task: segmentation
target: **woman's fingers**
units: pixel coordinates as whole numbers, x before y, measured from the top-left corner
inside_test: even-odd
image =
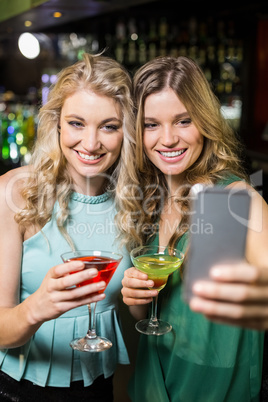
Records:
[[[246,304],[232,303],[222,302],[218,300],[212,300],[195,297],[190,301],[190,306],[194,311],[198,312],[202,312],[203,314],[218,317],[228,317],[234,319],[246,319],[254,317],[268,318],[268,304],[264,304],[256,303]]]
[[[124,277],[122,281],[122,288],[121,292],[123,296],[123,300],[125,304],[130,305],[149,304],[152,300],[152,298],[158,294],[158,290],[149,290],[148,288],[152,287],[155,283],[151,280],[148,280],[148,275],[143,273],[139,271],[134,267],[125,271]]]
[[[193,292],[196,296],[208,299],[216,299],[228,302],[247,303],[252,302],[263,303],[268,301],[268,268],[258,268],[245,263],[243,264],[237,264],[217,266],[213,267],[210,272],[211,281],[197,281],[193,286]]]
[[[121,292],[123,296],[123,301],[127,304],[146,304],[151,302],[153,297],[154,297],[158,294],[158,290],[139,289],[125,288],[123,287],[121,291]]]
[[[85,264],[81,261],[77,261],[79,260],[75,261],[72,261],[65,263],[60,264],[55,266],[50,269],[51,275],[52,278],[56,279],[64,276],[72,272],[85,270],[84,269]]]
[[[54,279],[53,284],[55,290],[60,290],[67,289],[74,286],[78,285],[83,282],[88,281],[94,278],[98,275],[98,271],[96,268],[84,269],[84,263],[77,261],[73,261],[67,263],[61,264],[56,266],[51,269],[51,279]]]
[[[46,292],[51,303],[55,304],[62,304],[61,309],[70,309],[85,304],[103,299],[105,296],[103,293],[106,287],[106,283],[103,281],[95,281],[98,274],[98,270],[94,268],[84,269],[84,263],[76,261],[66,263],[60,264],[52,268],[51,269],[43,282],[42,287]],[[68,305],[65,304],[67,301]]]
[[[193,287],[193,291],[196,296],[202,297],[206,299],[211,299],[224,301],[234,303],[243,303],[247,304],[251,302],[264,303],[268,303],[268,286],[259,286],[254,284],[234,283],[231,284],[227,283],[221,283],[205,281],[200,281],[195,283]]]
[[[219,265],[212,267],[210,271],[210,275],[211,279],[218,281],[235,282],[260,283],[258,284],[265,283],[268,285],[268,268],[262,268],[256,267],[246,263],[241,263],[239,264]]]
[[[128,269],[124,272],[124,276],[123,280],[125,279],[129,279],[133,278],[137,279],[146,280],[148,279],[148,275],[145,273],[144,273],[133,267]]]
[[[261,330],[268,328],[268,269],[256,267],[242,262],[241,264],[221,265],[213,267],[210,272],[211,281],[197,281],[193,286],[193,290],[194,296],[190,302],[190,307],[193,311],[204,314],[207,318],[215,322],[228,324]]]
[[[268,304],[251,304],[223,303],[219,301],[202,299],[195,297],[190,301],[190,307],[193,311],[204,314],[207,318],[215,322],[216,322],[251,328],[260,330],[268,327]]]
[[[154,283],[152,280],[148,280],[148,275],[140,271],[133,267],[125,271],[123,281],[122,279],[122,284],[123,288],[144,289],[148,289],[149,287],[153,287]]]

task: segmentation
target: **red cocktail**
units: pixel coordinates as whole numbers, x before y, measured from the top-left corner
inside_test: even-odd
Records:
[[[77,250],[79,251],[68,252],[64,253],[61,257],[64,262],[67,263],[74,260],[84,261],[85,267],[84,269],[95,268],[98,270],[98,275],[91,279],[82,282],[77,285],[79,287],[98,282],[103,281],[108,285],[117,267],[122,259],[122,255],[110,251],[88,250]],[[70,346],[74,349],[81,351],[92,352],[97,352],[105,350],[111,347],[112,343],[107,339],[96,335],[95,324],[95,313],[96,303],[94,303],[93,314],[92,314],[90,305],[88,305],[89,315],[89,328],[85,337],[81,338],[77,338],[70,342]],[[103,293],[105,289],[101,289],[95,293]],[[73,274],[76,272],[70,272]]]

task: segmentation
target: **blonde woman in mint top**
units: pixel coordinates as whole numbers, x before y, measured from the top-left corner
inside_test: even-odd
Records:
[[[55,84],[51,89],[47,103],[40,110],[37,138],[30,165],[9,171],[1,177],[0,246],[0,400],[21,402],[36,401],[113,401],[113,376],[117,363],[129,364],[128,354],[122,335],[117,302],[124,270],[130,266],[128,252],[115,241],[116,229],[114,225],[116,187],[122,173],[126,168],[126,156],[131,150],[133,139],[133,114],[131,94],[132,83],[128,72],[117,62],[103,55],[84,54],[83,59],[61,71]],[[83,264],[79,262],[62,263],[61,254],[72,249],[89,249],[98,248],[122,253],[123,259],[103,295],[95,293],[106,285],[102,282],[75,288],[75,284],[96,276],[96,269],[83,270]],[[81,337],[87,332],[88,322],[87,304],[97,300],[96,323],[99,333],[112,341],[113,347],[103,353],[85,353],[71,350],[69,343],[74,337]]]
[[[239,156],[241,145],[221,114],[220,105],[199,66],[188,57],[161,57],[147,63],[137,71],[134,77],[134,100],[137,111],[136,133],[137,151],[135,159],[129,159],[127,186],[120,182],[126,188],[117,219],[121,223],[122,239],[130,248],[147,243],[174,247],[187,254],[189,231],[189,216],[190,188],[197,183],[234,188],[248,188],[253,198],[249,235],[246,252],[247,262],[238,267],[231,265],[224,268],[227,276],[221,278],[214,276],[215,281],[210,283],[200,283],[191,304],[185,303],[182,296],[184,267],[170,276],[166,286],[159,294],[159,310],[160,318],[172,324],[172,331],[161,336],[149,336],[141,334],[135,371],[129,387],[129,394],[132,402],[258,402],[260,397],[264,332],[227,324],[262,325],[261,310],[263,318],[267,315],[267,281],[264,276],[268,269],[267,235],[268,231],[268,207],[260,195],[250,186]],[[122,291],[124,301],[138,320],[146,316],[148,305],[157,291],[147,289],[154,284],[134,267],[125,271]],[[248,282],[248,271],[255,273],[255,281]],[[225,319],[225,324],[216,323]],[[143,213],[138,213],[143,207]]]

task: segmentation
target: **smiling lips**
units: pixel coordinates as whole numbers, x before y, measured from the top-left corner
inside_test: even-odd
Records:
[[[166,157],[175,157],[180,155],[186,151],[186,149],[180,149],[182,150],[174,151],[158,151],[160,154]]]
[[[169,162],[175,162],[182,159],[187,150],[187,148],[183,149],[170,151],[163,151],[157,150],[157,151],[159,154],[161,159],[166,161]]]
[[[83,159],[85,161],[89,161],[91,162],[99,160],[104,154],[94,154],[90,155],[77,151],[77,153],[81,159]]]

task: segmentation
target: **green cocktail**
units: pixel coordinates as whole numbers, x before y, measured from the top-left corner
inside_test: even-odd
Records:
[[[139,256],[133,259],[133,262],[136,268],[148,275],[148,279],[154,280],[154,286],[151,288],[160,290],[163,289],[167,282],[169,275],[179,268],[182,263],[182,259],[177,256],[173,255],[157,254],[151,254]]]
[[[156,246],[142,246],[131,251],[130,256],[135,267],[142,272],[146,273],[149,279],[154,281],[154,286],[150,289],[155,289],[160,290],[164,288],[167,282],[169,275],[171,274],[180,267],[183,261],[184,255],[175,249]],[[157,295],[152,302],[152,314],[150,319],[141,320],[136,323],[136,329],[143,334],[152,335],[161,335],[168,332],[173,328],[170,324],[164,321],[157,319]]]

